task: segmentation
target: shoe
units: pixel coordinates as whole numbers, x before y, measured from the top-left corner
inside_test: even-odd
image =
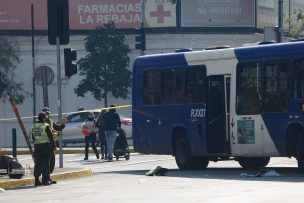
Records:
[[[51,182],[50,181],[44,181],[41,183],[45,186],[47,186],[51,185]]]
[[[97,154],[96,157],[98,160],[100,158],[99,154]]]
[[[88,157],[85,157],[84,160],[88,160]]]
[[[114,160],[111,158],[107,158],[105,159],[109,162],[112,162]]]
[[[105,159],[104,155],[102,155],[101,159]]]
[[[52,184],[57,184],[57,181],[56,181],[49,179],[49,182]]]
[[[35,181],[35,182],[34,186],[37,187],[38,186],[42,186],[42,183],[39,181]]]

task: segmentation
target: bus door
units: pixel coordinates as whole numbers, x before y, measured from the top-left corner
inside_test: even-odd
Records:
[[[229,129],[228,121],[229,123],[230,90],[230,76],[220,75],[208,76],[208,82],[207,105],[207,153],[230,153],[229,136]]]

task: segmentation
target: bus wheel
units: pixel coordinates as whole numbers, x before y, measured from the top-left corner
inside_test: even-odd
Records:
[[[303,136],[304,136],[302,131],[298,131],[298,138],[299,140],[297,146],[297,158],[298,168],[300,171],[300,172],[304,173],[304,140]]]
[[[178,137],[175,143],[175,159],[177,164],[179,168],[180,169],[184,170],[188,170],[192,168],[191,166],[192,166],[190,158],[189,153],[188,145],[186,140],[183,136],[179,136],[181,137]]]
[[[179,169],[184,170],[195,170],[199,169],[206,168],[209,162],[209,160],[204,158],[194,158],[189,155],[189,151],[188,144],[186,140],[183,136],[181,136],[176,140],[175,145],[175,159]]]
[[[243,169],[251,170],[255,170],[260,169],[264,167],[269,163],[270,159],[270,157],[249,157],[247,158],[239,158],[238,161],[240,165],[241,165]]]

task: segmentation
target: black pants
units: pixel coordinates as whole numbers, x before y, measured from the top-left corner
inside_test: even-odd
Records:
[[[88,158],[89,145],[91,141],[91,146],[93,150],[94,151],[97,158],[99,158],[99,154],[95,145],[96,141],[96,133],[91,133],[90,135],[85,137],[85,158]]]
[[[50,173],[53,173],[55,166],[55,162],[56,162],[55,158],[55,154],[53,153],[52,152],[50,159]]]
[[[99,129],[99,139],[101,151],[102,156],[104,157],[105,156],[106,158],[107,154],[107,141],[105,135],[104,129],[100,128]]]
[[[43,144],[35,144],[35,151],[34,153],[35,157],[34,176],[37,180],[42,173],[42,180],[43,182],[48,181],[48,179],[50,176],[50,160],[51,154],[52,152],[50,143],[45,143]]]

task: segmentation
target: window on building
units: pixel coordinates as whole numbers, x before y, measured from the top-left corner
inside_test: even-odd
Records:
[[[258,114],[260,111],[260,100],[262,84],[261,75],[262,75],[261,68],[258,62],[250,62],[246,63],[242,63],[238,64],[237,69],[237,99],[236,103],[237,113],[240,114]]]
[[[187,78],[186,93],[186,97],[187,103],[205,103],[205,84],[204,80],[206,75],[206,67],[204,66],[192,66],[187,68]]]
[[[156,105],[160,104],[161,98],[161,71],[157,69],[150,69],[152,70],[147,70],[144,72],[143,83],[143,104],[148,105]]]
[[[265,63],[265,85],[263,99],[263,104],[262,108],[263,112],[283,112],[288,110],[288,81],[289,69],[288,62],[286,61],[274,61],[276,62],[271,62]]]

